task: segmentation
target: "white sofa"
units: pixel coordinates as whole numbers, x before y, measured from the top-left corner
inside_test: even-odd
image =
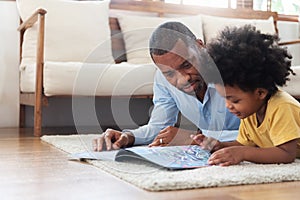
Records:
[[[230,10],[232,13],[223,9],[213,11],[208,9],[192,9],[188,6],[177,11],[172,5],[169,9],[161,10],[161,2],[135,2],[130,6],[130,2],[113,0],[109,5],[109,1],[101,1],[25,0],[18,0],[18,7],[21,19],[25,21],[39,8],[43,8],[39,15],[45,17],[45,25],[42,67],[42,85],[41,96],[38,96],[36,80],[36,70],[38,35],[38,23],[26,25],[20,28],[21,32],[25,32],[23,38],[20,68],[21,105],[32,105],[37,107],[36,102],[41,99],[54,96],[130,96],[150,97],[153,95],[152,86],[156,68],[152,62],[148,52],[148,40],[154,28],[166,21],[179,21],[185,24],[200,38],[207,42],[212,38],[226,25],[234,25],[253,24],[263,32],[270,33],[276,33],[276,28],[272,12],[259,12],[258,19],[252,15],[247,17],[255,19],[244,19],[248,11],[238,12]],[[293,77],[289,87],[283,88],[295,96],[300,97],[300,90],[296,87],[300,81],[300,76]],[[42,105],[35,111],[35,118],[41,118],[35,122],[35,135],[41,135],[41,119]],[[35,94],[34,104],[29,102],[28,94]],[[300,74],[300,67],[295,67],[296,73]],[[125,52],[118,46],[123,44],[125,48]],[[209,14],[226,16],[227,17],[210,16]],[[226,18],[231,17],[242,17],[240,18]],[[153,11],[154,7],[158,11]]]
[[[19,0],[18,8],[22,20],[26,19],[38,8],[44,8],[47,12],[45,19],[45,37],[43,83],[43,92],[45,96],[66,95],[85,95],[100,96],[123,95],[152,95],[152,82],[155,71],[154,65],[147,63],[137,65],[133,64],[125,63],[116,64],[112,55],[110,35],[109,18],[109,1],[97,2],[84,2],[49,0],[42,0],[38,1],[30,0]],[[20,90],[24,93],[31,93],[35,92],[36,51],[37,39],[37,24],[27,30],[24,36],[22,51],[22,58],[20,66]]]

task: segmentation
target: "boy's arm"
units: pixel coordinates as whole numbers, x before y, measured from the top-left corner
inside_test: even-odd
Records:
[[[237,164],[243,161],[247,161],[257,163],[267,164],[278,163],[288,163],[293,162],[296,156],[297,148],[297,139],[295,139],[278,146],[274,147],[266,148],[253,147],[247,146],[232,146],[224,148],[226,144],[222,143],[218,146],[222,148],[218,150],[212,154],[209,160],[209,164],[216,165],[226,166],[230,165]]]
[[[221,142],[217,140],[215,143],[215,144],[211,151],[212,152],[218,151],[220,149],[233,146],[243,146],[243,145],[239,143],[239,142],[235,140],[236,141],[222,142]]]

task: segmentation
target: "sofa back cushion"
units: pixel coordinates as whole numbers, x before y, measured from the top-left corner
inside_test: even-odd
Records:
[[[185,17],[175,18],[165,18],[144,16],[128,15],[122,15],[117,16],[119,21],[120,27],[124,38],[127,57],[127,62],[137,64],[148,63],[152,62],[149,52],[149,39],[151,35],[155,28],[156,28],[161,24],[168,21],[176,21],[180,22],[184,24],[191,29],[191,31],[195,34],[198,39],[203,39],[202,24],[201,16],[199,15]]]
[[[26,20],[38,8],[43,8],[48,12],[45,16],[45,61],[60,61],[64,62],[68,61],[77,62],[98,62],[109,63],[114,62],[112,57],[108,10],[109,12],[109,1],[74,1],[52,0],[18,0],[18,8],[21,19]],[[35,63],[36,55],[37,33],[37,23],[34,26],[26,31],[24,35],[22,51],[22,61],[21,65],[25,66],[29,63]]]
[[[253,25],[262,32],[265,33],[275,34],[276,32],[273,17],[270,17],[270,18],[266,20],[258,19],[247,19],[231,18],[219,17],[204,15],[202,15],[203,30],[204,34],[205,41],[206,43],[213,38],[216,37],[219,32],[225,28],[225,26],[242,26],[248,24],[249,24]]]

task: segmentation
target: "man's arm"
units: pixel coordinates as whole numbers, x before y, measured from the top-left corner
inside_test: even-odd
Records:
[[[201,133],[201,131],[199,130],[189,130],[181,129],[176,127],[170,126],[168,126],[159,133],[155,138],[151,144],[149,144],[149,147],[158,146],[168,146],[185,145],[189,145],[198,144],[190,138],[190,135],[195,134],[195,135]]]
[[[153,89],[154,93],[153,103],[154,105],[149,122],[145,125],[133,130],[127,129],[123,130],[123,134],[125,132],[131,133],[135,138],[134,145],[149,144],[151,143],[161,130],[169,126],[174,126],[175,122],[176,123],[179,111],[177,107],[176,103],[170,93],[168,86],[165,81],[163,75],[161,75],[160,71],[157,71],[155,77]]]
[[[150,144],[157,135],[161,130],[168,126],[172,126],[176,123],[179,110],[178,109],[176,103],[171,95],[170,96],[169,90],[163,80],[163,76],[157,72],[155,76],[154,86],[153,88],[154,92],[154,96],[153,100],[154,106],[149,123],[134,130],[126,129],[121,132],[116,130],[108,129],[102,134],[97,138],[93,140],[94,151],[101,151],[105,149],[104,146],[109,150],[113,149],[117,149],[125,147],[129,147],[135,145]]]

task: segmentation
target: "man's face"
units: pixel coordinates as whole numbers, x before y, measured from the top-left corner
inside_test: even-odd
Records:
[[[152,55],[153,61],[162,72],[168,81],[170,83],[177,88],[182,91],[188,94],[198,96],[203,93],[203,90],[206,90],[206,84],[203,79],[198,69],[200,68],[199,64],[198,59],[199,58],[197,48],[201,48],[200,45],[195,44],[195,48],[187,47],[185,43],[179,39],[171,51],[162,55]]]

